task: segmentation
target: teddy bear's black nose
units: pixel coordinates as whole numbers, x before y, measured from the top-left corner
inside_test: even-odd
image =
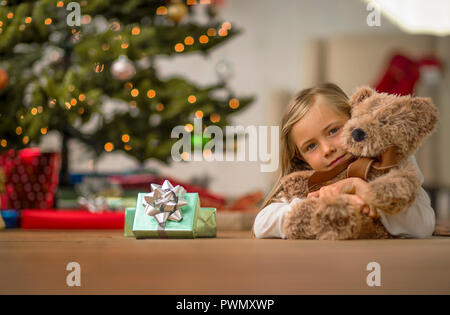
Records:
[[[352,131],[352,135],[353,139],[357,142],[361,142],[362,141],[366,138],[366,134],[362,129],[358,128]]]

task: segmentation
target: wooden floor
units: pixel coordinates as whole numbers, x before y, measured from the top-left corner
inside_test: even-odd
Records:
[[[248,231],[232,232],[219,232],[216,239],[175,240],[167,239],[155,239],[139,240],[123,237],[121,231],[29,231],[17,229],[0,231],[0,294],[450,294],[450,237],[438,237],[422,240],[375,240],[353,241],[292,241],[272,239],[252,240]],[[65,281],[70,271],[65,270],[69,262],[78,262],[81,268],[81,287],[69,287]],[[368,273],[366,267],[372,261],[381,265],[381,286],[368,287],[366,280]]]

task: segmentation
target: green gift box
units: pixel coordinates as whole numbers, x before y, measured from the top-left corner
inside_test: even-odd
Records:
[[[134,237],[134,234],[132,230],[133,228],[134,219],[136,210],[136,208],[133,208],[129,207],[131,208],[126,208],[125,213],[124,235],[126,237]]]
[[[198,193],[188,193],[184,194],[184,200],[188,203],[181,207],[182,219],[179,221],[166,220],[164,228],[153,216],[146,214],[144,198],[148,193],[138,193],[136,209],[128,208],[126,214],[125,230],[124,232],[125,236],[134,236],[139,239],[144,238],[189,238],[212,237],[216,237],[216,208],[201,208]],[[131,231],[130,228],[130,223],[134,213],[134,218]]]

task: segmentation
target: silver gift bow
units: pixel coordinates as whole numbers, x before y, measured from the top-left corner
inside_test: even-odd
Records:
[[[164,228],[167,220],[177,221],[177,222],[182,220],[182,214],[180,210],[181,206],[187,205],[187,201],[183,198],[186,191],[182,186],[178,185],[175,188],[168,180],[164,180],[163,185],[151,184],[151,193],[144,196],[144,201],[143,205],[145,208],[146,214],[155,218],[160,227]]]

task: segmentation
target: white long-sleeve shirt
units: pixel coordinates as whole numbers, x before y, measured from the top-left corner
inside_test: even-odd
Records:
[[[402,237],[417,238],[424,238],[432,236],[435,226],[435,214],[428,195],[424,189],[420,187],[415,203],[407,209],[396,214],[388,214],[378,210],[381,222],[391,235]],[[292,205],[302,200],[298,198],[294,198],[290,203],[286,202],[278,202],[270,204],[260,211],[255,219],[253,228],[254,234],[256,238],[286,238],[283,229],[283,224],[288,212],[292,209]],[[412,155],[409,159],[416,166],[419,176],[421,185],[424,180],[423,175],[420,170],[414,157]]]

